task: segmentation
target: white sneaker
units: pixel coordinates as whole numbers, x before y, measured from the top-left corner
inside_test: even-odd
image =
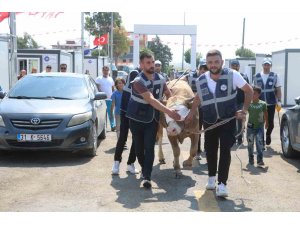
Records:
[[[217,188],[216,193],[217,196],[220,197],[228,197],[228,191],[226,185],[225,185],[222,183],[220,183]]]
[[[112,175],[118,175],[119,173],[120,161],[114,161],[114,163],[112,169]]]
[[[127,165],[127,171],[131,173],[132,174],[138,174],[139,172],[140,171],[136,169],[134,165],[134,163],[133,163],[129,165]]]
[[[216,177],[214,176],[211,177],[210,178],[209,176],[208,181],[206,185],[206,189],[209,190],[214,190],[216,187],[216,183],[215,185],[216,179]]]

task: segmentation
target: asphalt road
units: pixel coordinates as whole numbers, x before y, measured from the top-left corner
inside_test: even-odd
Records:
[[[143,190],[139,176],[126,173],[126,162],[129,151],[124,151],[120,174],[119,176],[111,176],[111,170],[116,140],[116,132],[108,132],[106,139],[102,141],[98,149],[98,155],[93,158],[87,158],[77,154],[62,152],[18,152],[0,153],[0,211],[5,212],[17,211],[32,212],[41,211],[60,212],[71,211],[78,212],[85,211],[118,212],[122,211],[147,212],[184,212],[191,211],[218,212],[234,211],[232,212],[261,211],[273,212],[292,211],[300,212],[300,184],[299,180],[300,174],[300,159],[286,159],[282,156],[279,135],[278,121],[276,117],[272,143],[264,153],[266,168],[264,169],[248,165],[247,147],[243,145],[240,149],[232,148],[232,160],[228,182],[229,196],[226,200],[215,197],[215,191],[206,191],[205,186],[207,179],[207,168],[205,156],[201,161],[194,160],[192,168],[182,170],[183,174],[180,179],[176,179],[172,167],[172,151],[164,130],[164,151],[166,158],[166,165],[160,165],[156,156],[152,175],[153,183],[153,190]],[[181,147],[181,164],[188,156],[190,140],[185,140]],[[131,137],[129,137],[127,145],[131,145]],[[156,145],[156,154],[159,149]]]

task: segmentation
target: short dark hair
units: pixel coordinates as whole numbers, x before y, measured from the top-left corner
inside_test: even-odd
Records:
[[[252,89],[253,87],[253,91],[258,92],[256,93],[261,94],[262,90],[261,88],[257,86],[253,86]]]
[[[65,63],[63,63],[59,65],[61,66],[59,67],[63,66],[67,67],[67,64]]]
[[[45,67],[51,69],[52,68],[51,65],[48,65]]]
[[[220,51],[215,49],[208,51],[206,55],[206,58],[212,56],[220,56],[222,59],[222,55]]]
[[[145,58],[149,58],[153,57],[154,59],[154,55],[152,51],[147,49],[143,49],[140,53],[140,61],[141,61]]]

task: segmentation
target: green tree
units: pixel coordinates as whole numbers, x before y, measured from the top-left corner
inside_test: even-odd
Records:
[[[111,12],[99,12],[95,13],[85,13],[86,17],[85,18],[85,28],[89,33],[89,34],[97,37],[107,33],[110,33],[111,29]],[[127,32],[124,27],[121,26],[122,22],[122,19],[119,13],[115,12],[113,12],[113,28],[114,26],[113,33],[113,57],[117,62],[118,57],[125,53],[129,50],[130,41],[128,37],[127,36]],[[103,48],[107,54],[109,52],[108,45],[106,45]],[[103,50],[102,53],[104,52]]]
[[[235,51],[236,56],[243,57],[255,57],[255,53],[251,50],[246,48],[241,48],[243,47],[239,48]]]
[[[155,60],[160,60],[162,63],[162,71],[166,73],[169,67],[169,64],[172,60],[172,56],[171,49],[166,45],[162,44],[159,37],[157,35],[152,42],[148,42],[148,47],[153,53],[155,57]]]
[[[191,62],[191,49],[189,49],[185,51],[184,54],[185,62],[190,64]],[[196,66],[197,68],[200,62],[201,57],[202,59],[202,55],[201,53],[197,53],[196,51]]]
[[[25,32],[23,35],[23,37],[17,37],[17,48],[20,49],[32,49],[37,48],[39,47],[37,43],[29,34]]]
[[[93,57],[103,56],[107,56],[107,53],[105,49],[95,49],[97,50],[93,50],[91,54]]]

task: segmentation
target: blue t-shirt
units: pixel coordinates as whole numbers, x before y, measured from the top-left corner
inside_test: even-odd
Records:
[[[111,98],[114,102],[115,104],[115,108],[114,112],[116,115],[120,115],[120,108],[121,104],[122,92],[118,91],[120,90],[115,90],[117,91],[114,91],[111,97]]]

